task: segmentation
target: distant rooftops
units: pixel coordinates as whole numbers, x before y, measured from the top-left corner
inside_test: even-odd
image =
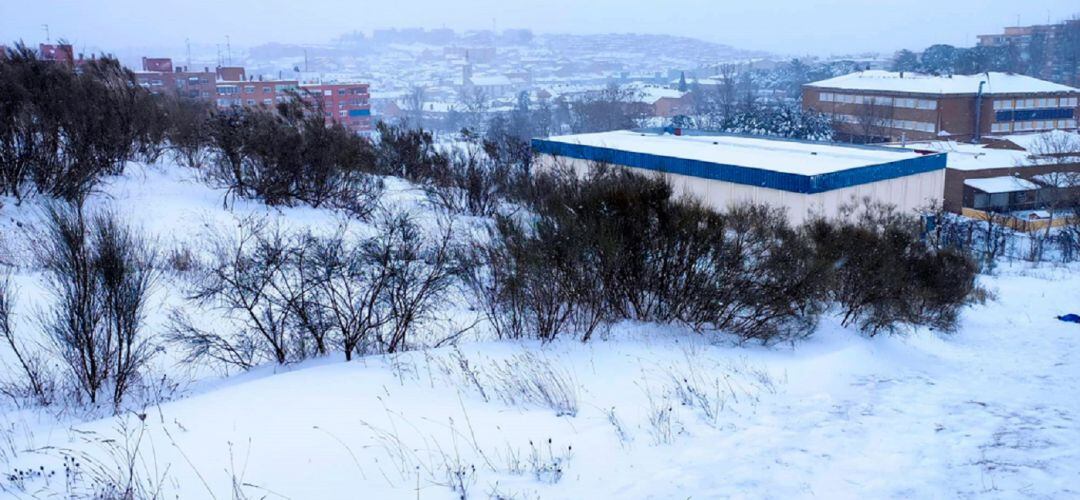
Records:
[[[938,76],[907,72],[893,72],[877,70],[867,70],[806,84],[809,87],[833,89],[877,91],[935,95],[953,95],[976,94],[979,89],[980,82],[987,82],[983,87],[983,94],[1075,93],[1080,93],[1079,89],[1023,75],[995,72],[965,75]]]

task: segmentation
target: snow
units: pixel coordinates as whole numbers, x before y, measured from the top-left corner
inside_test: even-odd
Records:
[[[807,84],[808,87],[848,90],[898,92],[920,94],[945,95],[974,94],[978,92],[980,82],[984,81],[983,94],[1071,93],[1079,93],[1079,89],[1018,74],[994,72],[972,75],[937,76],[905,72],[901,78],[901,73],[878,70],[867,70]]]
[[[1030,181],[1012,176],[1001,176],[995,177],[972,179],[964,179],[964,185],[980,190],[985,193],[994,194],[1017,192],[1041,189],[1038,185]]]
[[[962,142],[941,140],[943,141],[915,142],[909,142],[901,146],[908,149],[931,151],[943,153],[947,153],[947,168],[966,171],[987,169],[1010,168],[1034,165],[1026,151],[989,148],[982,144],[973,144]]]
[[[1026,150],[1037,148],[1044,143],[1052,144],[1056,147],[1060,146],[1063,149],[1054,153],[1075,152],[1080,152],[1080,135],[1076,132],[1070,132],[1062,130],[1052,130],[1047,132],[994,136],[994,138],[1009,141]]]
[[[626,88],[630,89],[636,93],[635,101],[651,105],[664,98],[671,99],[681,99],[686,93],[677,90],[656,85],[652,85],[637,83],[626,85]]]
[[[610,132],[552,137],[549,141],[614,149],[660,156],[695,160],[724,165],[733,165],[803,175],[815,175],[917,158],[919,154],[914,151],[879,147],[855,147],[836,144],[778,140],[758,137],[719,135],[687,135],[679,136],[627,131]]]
[[[285,367],[268,366],[227,378],[201,375],[176,398],[116,417],[0,406],[0,472],[41,467],[59,476],[16,484],[3,477],[0,490],[14,498],[69,497],[60,458],[76,456],[85,471],[97,460],[112,471],[141,435],[135,466],[144,476],[164,476],[161,498],[235,498],[233,487],[252,498],[387,499],[459,499],[447,485],[458,470],[471,498],[836,498],[1066,498],[1080,495],[1080,398],[1080,326],[1056,321],[1055,316],[1077,311],[1080,266],[1003,265],[979,281],[998,298],[964,311],[955,335],[920,329],[895,337],[865,338],[826,316],[810,340],[779,346],[736,345],[723,337],[704,337],[678,328],[628,323],[618,325],[607,338],[584,344],[572,341],[545,344],[471,338],[458,347],[363,358],[347,364],[337,355]],[[107,183],[91,202],[111,206],[167,242],[196,242],[204,227],[259,213],[298,227],[332,226],[337,219],[326,211],[302,208],[271,209],[240,200],[229,210],[222,208],[222,192],[204,187],[192,173],[172,167],[132,168],[130,174]],[[534,363],[546,363],[570,381],[578,401],[576,416],[560,416],[543,404],[505,401],[495,396],[497,363],[519,374]],[[5,199],[0,212],[0,232],[18,247],[38,216],[32,206]],[[387,202],[423,212],[422,194],[405,183],[388,179]],[[683,405],[674,388],[685,379],[718,405],[711,418],[700,406]],[[35,309],[34,270],[16,269],[27,312]],[[466,359],[487,392],[486,397],[461,369]],[[167,299],[150,317],[151,330],[158,329]],[[167,283],[161,293],[175,300],[175,284]]]

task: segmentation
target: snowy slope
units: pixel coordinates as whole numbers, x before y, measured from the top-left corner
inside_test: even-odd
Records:
[[[355,498],[450,499],[463,484],[470,498],[832,498],[1070,497],[1080,495],[1080,397],[1080,325],[1058,322],[1054,316],[1080,309],[1080,267],[1031,268],[1007,265],[982,281],[999,295],[996,301],[966,310],[959,333],[950,336],[922,330],[903,337],[866,339],[826,318],[815,337],[792,346],[741,346],[675,329],[635,324],[620,324],[607,339],[589,344],[471,341],[461,346],[344,362],[337,356],[282,368],[266,367],[224,379],[202,374],[177,399],[118,417],[101,418],[4,407],[0,423],[0,463],[6,472],[28,468],[58,472],[53,478],[4,479],[2,492],[17,498],[47,497],[85,488],[97,466],[111,472],[131,458],[144,482],[159,483],[164,498],[233,498],[234,486],[250,498],[337,499]],[[221,209],[221,196],[177,171],[151,168],[110,184],[101,197],[164,239],[193,239],[208,220],[228,223],[236,215]],[[519,395],[512,384],[535,378],[567,383],[575,411]],[[331,225],[334,217],[313,209],[288,209],[275,214],[293,225]],[[0,213],[5,235],[20,233],[14,222],[32,225],[32,209],[6,204]],[[402,184],[389,188],[387,199],[422,211],[419,194]],[[83,471],[75,481],[64,480],[63,455],[75,456]],[[33,271],[22,270],[18,280],[32,291]],[[265,210],[257,205],[238,203],[235,212]],[[161,303],[178,299],[167,289]]]

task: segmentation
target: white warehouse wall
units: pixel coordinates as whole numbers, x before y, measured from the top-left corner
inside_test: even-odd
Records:
[[[829,218],[838,215],[841,206],[866,197],[895,206],[904,213],[924,208],[933,203],[941,203],[944,191],[945,169],[938,170],[813,194],[805,194],[683,175],[622,166],[640,174],[648,176],[662,175],[671,183],[677,195],[690,195],[719,210],[724,210],[733,204],[750,203],[766,204],[786,209],[790,221],[794,224],[802,224],[810,215],[821,214]],[[552,168],[557,165],[570,167],[580,174],[586,174],[593,163],[587,160],[540,154],[535,165],[540,168]]]

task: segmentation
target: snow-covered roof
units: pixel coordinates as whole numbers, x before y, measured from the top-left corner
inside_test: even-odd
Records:
[[[1080,89],[1038,79],[1024,75],[993,72],[970,75],[937,76],[906,72],[902,73],[877,70],[867,70],[806,84],[810,87],[849,90],[897,92],[921,94],[944,95],[977,94],[981,81],[986,81],[983,90],[983,94],[1011,94],[1080,92]]]
[[[985,145],[945,140],[940,141],[918,142],[909,142],[904,147],[911,149],[947,153],[947,168],[966,171],[999,168],[1008,168],[1033,165],[1027,152],[1008,149],[994,149],[985,147]]]
[[[1080,152],[1080,134],[1061,130],[1052,130],[1046,132],[992,136],[995,138],[1009,141],[1026,150],[1031,150],[1034,146],[1037,150],[1043,143],[1050,143],[1063,148],[1059,153],[1072,152]]]
[[[476,86],[509,86],[513,85],[513,81],[504,75],[484,75],[482,76],[474,76],[469,79],[471,83]]]
[[[609,132],[552,137],[546,141],[596,147],[674,158],[693,160],[724,165],[732,165],[809,176],[910,159],[918,158],[923,155],[910,150],[875,147],[857,147],[828,143],[782,140],[759,137],[720,135],[687,135],[679,136],[629,131]]]
[[[1038,182],[1049,186],[1061,188],[1069,188],[1080,187],[1080,172],[1066,171],[1036,175],[1031,178]]]
[[[1038,185],[1030,181],[1011,176],[996,177],[973,179],[966,179],[964,182],[965,185],[986,193],[996,194],[1035,190],[1039,189]]]
[[[635,84],[631,84],[626,86],[638,93],[637,101],[651,105],[664,98],[677,99],[683,97],[686,93],[678,90],[655,85]]]

